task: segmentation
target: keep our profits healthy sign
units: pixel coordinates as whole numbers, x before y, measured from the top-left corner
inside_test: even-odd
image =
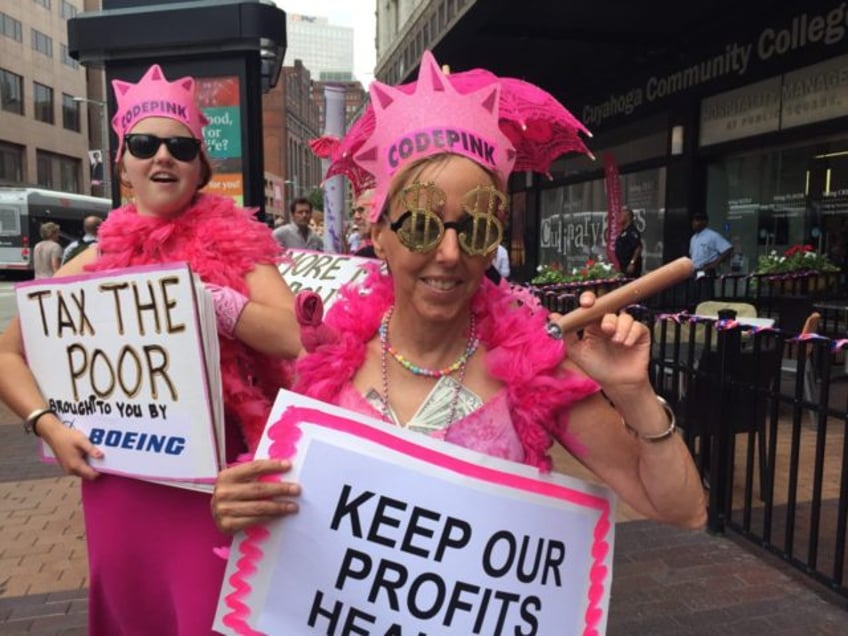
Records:
[[[103,459],[90,459],[97,470],[142,478],[199,482],[215,480],[221,460],[216,440],[221,438],[215,429],[212,400],[221,400],[220,389],[210,389],[206,369],[218,366],[217,340],[213,337],[204,345],[192,274],[186,264],[129,268],[108,272],[25,282],[16,287],[17,303],[27,361],[45,398],[65,424],[82,432],[105,453]],[[52,455],[45,443],[41,449],[48,460]],[[216,328],[213,314],[210,328]]]
[[[233,543],[214,628],[226,634],[433,636],[438,635],[597,635],[605,632],[612,568],[614,495],[606,488],[558,475],[540,475],[536,469],[493,458],[281,390],[256,457],[291,457],[294,467],[284,478],[303,484],[297,514],[242,532]]]

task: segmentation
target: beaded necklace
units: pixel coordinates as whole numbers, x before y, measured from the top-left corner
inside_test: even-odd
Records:
[[[445,375],[449,375],[455,371],[459,371],[456,387],[454,394],[451,400],[449,417],[446,425],[453,423],[462,389],[468,360],[476,351],[479,345],[479,338],[476,331],[476,322],[473,314],[471,314],[469,336],[465,351],[455,363],[440,370],[435,370],[419,367],[408,362],[393,349],[388,340],[388,326],[394,307],[391,307],[383,317],[379,330],[381,345],[381,368],[383,417],[389,423],[393,422],[389,401],[389,389],[387,359],[387,353],[391,353],[395,360],[415,375],[440,378]]]
[[[479,338],[477,334],[475,316],[471,313],[469,336],[465,349],[458,359],[448,366],[440,369],[432,369],[415,365],[398,352],[388,341],[388,325],[394,309],[393,305],[383,316],[379,329],[379,335],[382,346],[401,366],[416,375],[437,378],[451,374],[465,366],[468,360],[476,351],[479,345]]]

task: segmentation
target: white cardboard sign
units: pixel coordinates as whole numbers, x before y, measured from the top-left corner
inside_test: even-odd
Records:
[[[288,254],[293,261],[279,265],[279,269],[286,282],[294,293],[306,290],[313,290],[322,298],[325,310],[335,302],[337,292],[343,285],[360,281],[366,277],[370,268],[381,263],[374,259],[341,254],[329,254],[305,250],[289,249]]]
[[[284,478],[302,484],[299,513],[237,535],[232,547],[214,628],[226,634],[321,635],[361,634],[406,635],[534,634],[538,636],[604,634],[612,573],[614,495],[606,488],[559,475],[542,475],[535,469],[478,453],[281,390],[256,457],[291,457],[295,466]]]
[[[222,397],[209,389],[206,367],[218,365],[217,339],[211,342],[210,360],[206,361],[192,274],[186,264],[129,268],[93,274],[31,281],[16,286],[17,303],[27,361],[45,398],[66,425],[80,430],[105,453],[103,459],[90,461],[95,470],[142,478],[199,482],[215,480],[224,450],[218,448],[212,403]],[[46,458],[52,456],[46,444],[42,446]]]

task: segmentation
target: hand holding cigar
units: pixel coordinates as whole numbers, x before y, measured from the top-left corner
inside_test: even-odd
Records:
[[[562,337],[563,334],[578,330],[600,320],[605,314],[616,313],[625,307],[642,300],[691,277],[694,271],[694,266],[690,258],[681,257],[656,269],[620,287],[597,298],[591,307],[580,307],[564,315],[548,324],[548,333],[553,337]]]

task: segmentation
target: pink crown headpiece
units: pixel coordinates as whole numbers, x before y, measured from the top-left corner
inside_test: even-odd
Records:
[[[375,81],[369,89],[370,103],[342,140],[328,136],[312,141],[311,146],[316,155],[332,161],[325,177],[343,174],[350,180],[357,194],[368,188],[375,189],[370,221],[375,222],[382,212],[391,179],[406,164],[421,158],[446,152],[466,156],[496,174],[505,183],[512,170],[531,170],[547,174],[553,160],[568,151],[589,153],[578,133],[589,131],[550,94],[532,84],[512,78],[500,78],[482,69],[447,75],[439,67],[431,52],[426,51],[422,57],[417,81],[394,87]]]
[[[150,117],[163,117],[173,119],[185,125],[195,138],[203,141],[202,128],[209,122],[196,103],[196,81],[189,75],[168,83],[159,64],[154,64],[145,73],[138,83],[134,84],[120,80],[113,80],[112,85],[117,101],[117,109],[111,123],[119,141],[116,161],[121,158],[123,147],[123,138],[137,122]]]

